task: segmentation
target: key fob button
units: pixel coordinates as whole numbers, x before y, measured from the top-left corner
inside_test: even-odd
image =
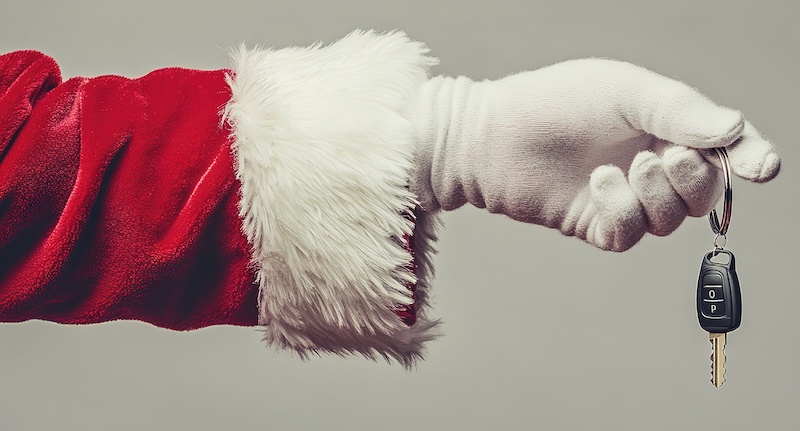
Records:
[[[705,300],[711,300],[711,301],[724,299],[724,295],[722,286],[717,287],[703,287],[703,295],[702,299]]]
[[[722,285],[723,281],[722,274],[719,272],[714,271],[708,273],[704,275],[702,283],[705,285]]]
[[[702,313],[707,317],[717,318],[725,316],[725,305],[724,301],[703,300],[702,309]]]

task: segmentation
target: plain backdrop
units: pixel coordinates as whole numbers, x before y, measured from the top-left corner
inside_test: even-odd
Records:
[[[798,271],[798,119],[800,115],[800,58],[798,54],[800,3],[793,1],[672,0],[668,1],[371,1],[367,0],[309,1],[35,1],[3,0],[0,9],[0,52],[33,47],[57,58],[66,77],[116,74],[135,77],[165,65],[212,69],[227,67],[227,49],[241,41],[279,47],[333,41],[355,28],[402,29],[428,45],[441,62],[434,72],[482,79],[498,77],[576,57],[599,56],[628,60],[691,84],[719,103],[737,108],[781,149],[784,172],[768,185],[753,185],[734,179],[735,203],[728,245],[736,253],[745,304],[742,328],[728,336],[727,383],[717,390],[710,383],[710,344],[696,321],[694,299],[698,264],[714,238],[705,219],[688,219],[675,234],[665,238],[648,237],[626,254],[606,253],[542,227],[525,225],[470,207],[446,214],[440,241],[433,313],[446,321],[446,336],[430,345],[427,358],[415,371],[359,358],[320,357],[308,362],[265,348],[256,329],[220,327],[179,334],[132,321],[71,328],[44,322],[0,325],[0,430],[421,430],[536,429],[549,430],[798,429],[797,409],[800,402],[800,287]]]

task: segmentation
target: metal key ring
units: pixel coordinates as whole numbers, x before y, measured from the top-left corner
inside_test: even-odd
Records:
[[[731,182],[731,172],[729,159],[725,147],[721,148],[714,148],[720,160],[722,171],[723,171],[725,187],[723,207],[722,221],[718,221],[716,209],[713,209],[709,215],[709,221],[713,232],[719,236],[724,237],[728,230],[732,213],[732,204],[733,196]]]

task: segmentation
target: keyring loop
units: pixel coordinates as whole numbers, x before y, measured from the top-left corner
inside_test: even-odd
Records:
[[[725,236],[728,230],[732,213],[732,202],[733,198],[731,182],[731,172],[729,159],[725,148],[714,148],[720,160],[721,165],[724,177],[725,187],[723,207],[722,221],[718,221],[716,209],[713,209],[709,215],[709,221],[713,232],[719,236]]]
[[[724,249],[727,244],[727,235],[717,233],[715,237],[713,242],[715,255],[720,251]]]

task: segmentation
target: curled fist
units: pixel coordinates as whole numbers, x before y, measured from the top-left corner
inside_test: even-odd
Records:
[[[411,182],[424,210],[454,209],[468,203],[518,220],[558,229],[565,235],[576,236],[605,250],[624,251],[635,245],[647,232],[662,236],[673,232],[687,216],[705,216],[714,206],[723,192],[722,175],[713,147],[727,147],[733,173],[749,181],[764,182],[774,178],[780,170],[780,159],[774,148],[737,111],[717,105],[691,87],[629,63],[599,59],[570,61],[492,81],[475,82],[465,78],[435,77],[421,86],[414,112],[418,132],[417,169]]]

